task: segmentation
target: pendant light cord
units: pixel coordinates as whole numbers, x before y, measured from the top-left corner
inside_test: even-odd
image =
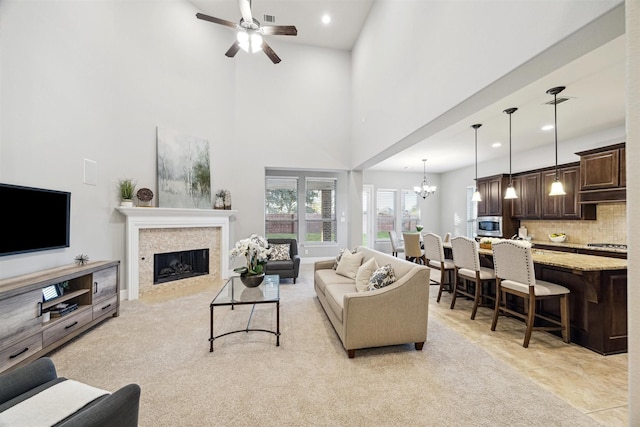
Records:
[[[554,93],[554,125],[555,147],[555,180],[559,182],[558,163],[558,147],[557,124],[557,93]]]
[[[511,118],[511,114],[513,113],[509,113],[509,169],[509,182],[511,186],[512,184],[512,135]]]

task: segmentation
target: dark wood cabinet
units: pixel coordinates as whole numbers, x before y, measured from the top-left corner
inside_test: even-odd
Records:
[[[622,202],[626,201],[626,160],[625,143],[614,145],[577,153],[580,157],[580,184],[579,203],[584,204],[592,204],[604,202]]]
[[[582,168],[581,175],[581,190],[590,190],[617,187],[619,186],[619,149],[614,149],[601,152],[586,154],[581,156],[581,164]]]
[[[542,173],[543,188],[542,189],[542,219],[595,219],[595,210],[586,205],[583,210],[579,202],[580,176],[580,169],[579,165],[560,167],[558,171],[559,178],[563,185],[566,195],[562,196],[549,196],[549,192],[552,184],[555,180],[555,169]]]
[[[540,219],[541,215],[541,175],[538,171],[534,173],[526,173],[513,177],[513,185],[519,198],[511,200],[511,209],[512,217],[520,219]]]
[[[495,176],[478,179],[477,183],[477,187],[482,199],[478,204],[478,216],[501,216],[503,212],[503,184],[505,180],[505,175],[497,175]]]
[[[512,200],[511,213],[514,218],[523,219],[595,219],[595,206],[582,206],[579,202],[580,176],[580,163],[572,163],[559,166],[558,171],[559,178],[563,185],[567,195],[561,196],[548,196],[552,184],[555,180],[555,168],[548,168],[519,174],[513,178],[516,191],[519,198]]]

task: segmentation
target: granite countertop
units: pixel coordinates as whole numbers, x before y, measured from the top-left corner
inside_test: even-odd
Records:
[[[536,245],[553,246],[559,247],[591,250],[602,251],[604,252],[627,253],[626,249],[613,248],[599,247],[592,247],[585,244],[581,244],[568,242],[556,243],[557,242],[546,241],[532,240],[531,242],[535,248]]]
[[[627,260],[602,256],[588,255],[557,251],[536,249],[535,246],[531,249],[534,263],[580,271],[627,270]],[[493,255],[492,250],[486,249],[479,249],[479,253],[483,255]]]

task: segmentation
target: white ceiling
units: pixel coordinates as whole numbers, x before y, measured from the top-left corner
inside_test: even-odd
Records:
[[[403,151],[369,168],[369,170],[422,172],[422,158],[427,158],[427,172],[439,173],[471,165],[474,161],[473,129],[469,127],[476,122],[483,125],[478,131],[478,162],[508,156],[508,115],[502,111],[516,106],[519,110],[512,115],[512,155],[540,146],[553,143],[553,131],[541,131],[542,125],[553,124],[553,107],[545,104],[554,98],[545,91],[556,86],[568,87],[557,97],[569,97],[569,101],[558,104],[558,136],[560,142],[623,125],[625,120],[625,36],[614,40],[539,80]],[[296,25],[299,36],[266,36],[285,39],[289,42],[346,50],[351,50],[371,8],[373,0],[253,0],[252,5],[253,16],[264,24],[263,14],[276,15],[275,25]],[[203,13],[237,23],[241,17],[237,0],[190,0]],[[333,19],[329,25],[322,24],[321,17],[328,12]],[[494,142],[502,142],[501,148],[490,148]],[[230,29],[229,42],[233,42],[233,33]]]

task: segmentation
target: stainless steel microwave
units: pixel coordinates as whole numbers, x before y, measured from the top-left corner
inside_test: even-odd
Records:
[[[484,237],[503,237],[502,217],[494,216],[483,216],[477,218],[477,236]]]

